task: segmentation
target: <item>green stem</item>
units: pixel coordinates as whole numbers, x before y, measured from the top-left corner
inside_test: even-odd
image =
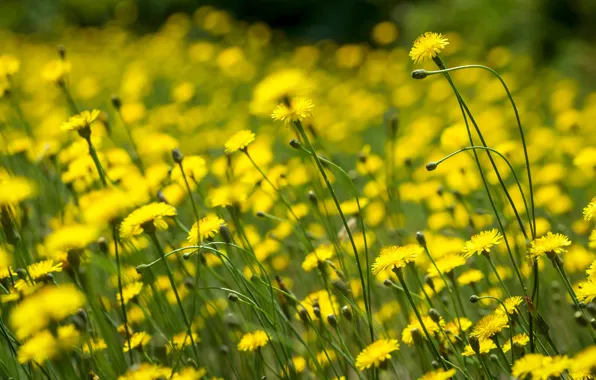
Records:
[[[116,223],[112,223],[112,235],[114,242],[114,246],[116,262],[117,269],[118,289],[120,296],[120,305],[124,324],[125,328],[125,332],[129,350],[129,356],[131,365],[134,364],[134,360],[132,350],[130,338],[131,334],[129,331],[126,309],[124,302],[123,289],[120,258],[119,252],[118,241],[118,236],[117,227]]]

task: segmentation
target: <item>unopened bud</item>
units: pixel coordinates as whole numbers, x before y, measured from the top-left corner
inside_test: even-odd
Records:
[[[97,244],[100,252],[104,254],[107,254],[109,250],[107,241],[105,237],[101,237],[97,239]]]
[[[439,313],[436,309],[432,308],[428,311],[429,318],[430,317],[435,323],[439,323],[441,319],[441,317]]]
[[[317,205],[318,201],[317,195],[311,190],[309,190],[308,193],[308,198],[310,202],[314,205]]]
[[[232,302],[234,302],[238,301],[238,297],[237,295],[233,293],[229,293],[228,296],[228,300]]]
[[[157,197],[159,201],[165,203],[169,204],[169,203],[165,196],[161,190],[160,189],[157,193]]]
[[[434,359],[431,363],[432,366],[435,370],[440,368],[440,366],[441,366],[439,362],[435,360]]]
[[[429,171],[434,171],[437,167],[439,165],[435,162],[430,162],[426,164],[426,170]]]
[[[224,321],[228,327],[236,329],[234,328],[236,328],[240,326],[240,324],[236,315],[230,312],[224,316]]]
[[[421,332],[418,328],[413,328],[411,331],[411,335],[413,340],[416,345],[420,345],[420,346],[424,345],[424,339]]]
[[[256,217],[263,218],[265,217],[265,213],[262,211],[257,211],[255,214]]]
[[[389,279],[385,279],[383,283],[385,285],[383,286],[390,287],[394,285],[394,283]]]
[[[176,148],[172,150],[172,157],[175,163],[179,163],[178,164],[182,162],[184,157],[181,151],[177,148]]]
[[[417,231],[416,234],[416,239],[419,244],[420,245],[424,248],[426,248],[427,245],[424,233],[421,231]]]
[[[316,305],[317,306],[313,306],[313,311],[314,315],[318,318],[321,318],[321,313],[320,306]]]
[[[577,311],[574,313],[574,317],[576,321],[580,326],[584,327],[588,326],[588,320],[584,317],[582,312],[581,311]]]
[[[228,244],[229,244],[233,241],[232,236],[230,232],[228,227],[225,225],[223,224],[219,226],[220,235],[224,241],[225,242]]]
[[[300,149],[302,145],[300,145],[302,144],[295,139],[292,139],[290,142],[290,146],[295,149]]]
[[[118,109],[119,111],[122,105],[122,104],[121,100],[118,95],[112,95],[111,100],[111,102],[114,108]]]
[[[64,45],[60,44],[57,48],[58,53],[61,59],[64,60],[66,57],[66,49]]]
[[[327,316],[327,320],[330,326],[334,328],[338,327],[337,326],[337,318],[334,314],[330,314]]]
[[[351,321],[353,317],[353,315],[351,309],[348,305],[344,305],[341,310],[343,316],[349,321]]]
[[[424,79],[428,76],[428,75],[427,71],[423,69],[418,69],[413,71],[412,71],[411,75],[413,79],[419,79],[417,80]]]
[[[470,337],[468,341],[473,351],[478,355],[479,355],[480,351],[480,343],[478,338],[473,336],[471,337]]]
[[[300,319],[305,323],[307,323],[309,320],[309,318],[307,310],[303,308],[300,308],[298,314],[299,312]]]
[[[229,347],[227,345],[223,344],[220,346],[219,347],[219,351],[222,355],[226,355],[227,356],[229,352]]]
[[[469,299],[471,303],[477,303],[479,301],[479,297],[476,295],[471,295]]]

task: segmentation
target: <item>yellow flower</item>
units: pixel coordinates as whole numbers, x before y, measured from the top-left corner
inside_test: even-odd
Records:
[[[326,317],[330,314],[338,315],[340,310],[339,305],[336,299],[335,295],[331,294],[325,290],[321,290],[308,294],[306,298],[301,301],[301,305],[305,308],[311,319],[318,320],[319,318],[314,312],[314,306],[317,305],[319,306],[320,314],[324,322],[327,323],[327,319]]]
[[[82,349],[84,353],[88,354],[92,352],[96,352],[101,351],[107,348],[107,344],[106,343],[102,338],[97,338],[99,339],[92,340],[87,343],[83,345]]]
[[[29,275],[35,280],[46,278],[48,274],[58,272],[62,272],[63,265],[62,262],[54,263],[55,260],[49,259],[43,261],[31,264],[27,267]]]
[[[529,342],[529,336],[525,333],[521,333],[512,337],[512,338],[514,345],[517,344],[521,346],[526,346]],[[507,338],[502,347],[504,353],[510,351],[511,347],[511,339]]]
[[[125,306],[130,300],[131,300],[135,298],[138,294],[139,295],[142,290],[144,284],[141,282],[133,282],[122,289],[122,292]],[[119,291],[117,294],[117,300],[121,303],[121,299]]]
[[[89,128],[92,123],[96,121],[100,113],[101,112],[95,109],[90,111],[85,110],[78,114],[73,116],[67,121],[63,123],[60,127],[62,131],[70,131],[74,130],[77,131],[81,130],[85,128]]]
[[[73,325],[59,326],[56,332],[56,337],[48,330],[44,330],[36,334],[21,346],[19,347],[18,358],[19,363],[27,363],[33,361],[39,364],[55,358],[59,356],[60,352],[65,351],[72,351],[78,343],[80,338],[80,334]]]
[[[592,379],[592,371],[596,366],[596,344],[584,349],[580,353],[576,354],[571,365],[571,370],[573,379]],[[590,376],[591,377],[581,377],[582,374]]]
[[[558,377],[571,366],[572,362],[567,356],[544,356],[540,354],[527,354],[515,362],[512,368],[512,374],[517,377],[522,378],[531,375],[531,379],[544,380]]]
[[[168,353],[174,350],[181,350],[191,343],[190,337],[186,331],[181,333],[174,335],[169,343],[168,342],[167,349]],[[200,340],[199,336],[193,332],[192,337],[195,343],[199,342]]]
[[[567,236],[559,233],[554,234],[549,231],[546,235],[533,241],[532,241],[527,258],[535,258],[540,257],[545,255],[549,256],[561,254],[567,252],[566,247],[571,245],[571,242]]]
[[[488,339],[508,327],[508,317],[501,313],[494,313],[486,316],[479,320],[473,328],[470,334],[471,337],[476,337],[480,340]]]
[[[141,350],[143,346],[148,344],[151,340],[151,335],[150,335],[145,332],[137,332],[139,333],[134,333],[130,338],[130,349],[141,348]],[[124,345],[124,352],[128,352],[129,350],[129,345],[127,340]]]
[[[507,313],[511,315],[514,315],[518,313],[518,306],[522,304],[524,299],[520,296],[511,296],[513,297],[509,297],[503,301],[503,304],[500,304],[495,312],[498,313],[505,315],[505,313]]]
[[[263,330],[258,330],[252,333],[245,333],[238,344],[238,350],[243,351],[254,351],[264,346],[268,343],[268,335]]]
[[[503,238],[499,231],[496,228],[491,230],[481,232],[473,236],[470,240],[466,242],[464,247],[462,250],[462,254],[465,258],[469,258],[476,253],[478,254],[489,253],[492,247],[500,243]]]
[[[314,252],[308,254],[304,260],[302,264],[302,269],[307,272],[309,272],[318,267],[320,263],[322,263],[331,258],[335,255],[333,248],[327,245],[325,245],[316,248]]]
[[[465,259],[461,255],[457,254],[448,254],[435,261],[437,267],[436,269],[434,265],[430,265],[427,270],[428,275],[432,278],[441,276],[437,269],[438,268],[441,273],[446,274],[452,272],[456,268],[465,265]]]
[[[424,340],[428,339],[421,324],[417,318],[413,318],[407,327],[402,331],[402,342],[410,346],[414,343],[413,336],[412,337],[413,330],[418,330]],[[431,336],[436,334],[441,330],[439,329],[445,325],[445,321],[441,318],[438,324],[428,316],[423,316],[421,319],[426,329]]]
[[[51,286],[45,286],[35,293],[27,297],[18,305],[13,310],[10,315],[10,323],[15,330],[16,336],[20,339],[27,337],[40,330],[48,326],[52,322],[59,322],[67,317],[76,313],[85,303],[85,296],[72,284],[63,284],[59,287]]]
[[[187,239],[191,245],[196,245],[204,240],[208,238],[212,238],[219,232],[220,226],[226,225],[225,221],[215,215],[209,215],[194,223],[188,235]]]
[[[364,371],[372,366],[379,367],[387,360],[391,358],[391,352],[399,350],[399,344],[397,340],[393,339],[380,339],[365,347],[358,355],[356,359],[356,366],[360,371]]]
[[[150,204],[140,207],[127,216],[121,224],[120,229],[120,237],[125,240],[129,239],[144,232],[146,228],[151,228],[167,229],[167,224],[164,218],[168,216],[176,216],[176,209],[172,206],[162,202],[157,203],[155,202]]]
[[[488,339],[480,339],[479,342],[480,349],[479,350],[480,354],[486,354],[491,351],[491,350],[496,348],[496,344],[492,340]],[[472,348],[471,345],[467,344],[465,348],[463,353],[461,354],[464,356],[472,356],[476,355],[476,354]]]
[[[404,267],[409,263],[415,261],[418,256],[422,251],[422,247],[415,245],[410,245],[406,246],[392,246],[381,249],[380,257],[378,256],[372,266],[372,273],[376,275],[382,271],[387,269],[400,268]]]
[[[70,62],[60,59],[51,61],[45,66],[43,70],[42,75],[44,79],[50,82],[59,83],[63,81],[66,75],[70,72],[71,66]]]
[[[184,173],[188,179],[198,183],[207,175],[208,171],[207,165],[205,159],[199,156],[185,156],[183,161],[183,165]],[[180,166],[176,165],[172,170],[171,175],[172,180],[180,183],[184,185],[184,180],[182,176],[182,171],[180,170]]]
[[[592,220],[596,215],[596,198],[595,196],[590,202],[583,210],[583,216],[585,221],[588,222]]]
[[[27,199],[31,198],[37,194],[37,188],[31,181],[24,177],[14,176],[0,179],[0,206],[15,205]]]
[[[430,32],[426,32],[415,40],[412,48],[409,54],[414,63],[421,63],[438,55],[449,43],[446,37],[439,33]]]
[[[289,105],[282,103],[275,108],[272,114],[272,119],[282,121],[287,125],[289,125],[295,122],[300,122],[310,120],[313,116],[314,105],[310,99],[303,97],[295,97],[290,100]]]
[[[477,283],[483,279],[484,275],[482,271],[475,269],[470,269],[458,276],[457,281],[459,285],[467,285]]]
[[[530,353],[523,356],[523,357],[516,360],[512,368],[512,374],[517,377],[522,379],[540,369],[544,364],[546,357],[540,354],[534,354]]]
[[[448,380],[455,376],[456,372],[456,370],[452,368],[452,369],[446,371],[442,369],[439,369],[425,374],[417,380]]]
[[[576,293],[577,297],[579,301],[587,303],[592,301],[596,296],[596,282],[589,280],[580,283],[577,288]]]
[[[229,155],[238,151],[246,149],[248,145],[255,141],[255,134],[249,130],[241,130],[228,139],[225,144],[225,153]]]

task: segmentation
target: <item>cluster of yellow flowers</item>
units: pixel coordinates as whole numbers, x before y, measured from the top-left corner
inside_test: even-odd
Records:
[[[245,24],[212,7],[201,7],[192,17],[176,14],[156,33],[136,38],[118,27],[68,32],[59,50],[21,35],[1,33],[7,54],[0,56],[0,122],[3,136],[0,175],[0,318],[0,372],[3,378],[120,379],[284,378],[361,379],[417,378],[427,380],[515,377],[593,379],[596,374],[596,243],[594,186],[596,92],[582,96],[581,85],[503,47],[470,51],[458,34],[424,33],[407,49],[395,24],[385,21],[374,28],[370,45],[328,43],[293,46],[263,23]]]

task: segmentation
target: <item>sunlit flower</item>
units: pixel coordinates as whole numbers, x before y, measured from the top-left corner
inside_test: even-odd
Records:
[[[55,263],[53,259],[42,261],[29,265],[27,269],[29,274],[33,280],[37,280],[45,278],[51,273],[62,272],[63,265],[62,262]]]
[[[439,33],[427,32],[415,39],[412,49],[410,51],[409,55],[415,63],[421,63],[438,55],[449,43],[446,37]]]
[[[124,301],[125,306],[129,301],[133,299],[141,293],[144,284],[141,282],[133,282],[122,289],[122,293]],[[117,294],[117,298],[120,303],[121,299],[119,291]]]
[[[307,272],[309,272],[316,268],[322,263],[332,258],[336,254],[332,247],[328,245],[324,245],[316,248],[314,252],[308,254],[302,263],[302,269]]]
[[[101,111],[95,109],[90,111],[85,110],[78,114],[73,116],[67,121],[62,124],[60,128],[64,131],[79,130],[90,127],[92,123],[96,121]]]
[[[452,368],[453,369],[446,370],[440,369],[426,373],[421,377],[417,380],[448,380],[455,376],[456,373],[456,369]]]
[[[358,355],[356,359],[356,366],[360,371],[364,371],[372,366],[379,367],[387,360],[391,358],[391,352],[399,350],[399,344],[397,340],[393,339],[380,339],[365,347]]]
[[[268,342],[269,338],[266,332],[261,330],[258,330],[251,333],[247,333],[242,336],[241,340],[238,344],[238,350],[243,351],[255,351],[260,348],[265,346]]]
[[[499,303],[499,305],[495,312],[503,314],[507,313],[511,315],[514,315],[518,313],[518,308],[523,302],[523,298],[520,296],[511,296],[513,297],[509,297],[503,301],[503,305]]]
[[[489,339],[480,339],[479,342],[479,353],[482,354],[486,354],[490,352],[492,350],[497,348],[496,345],[493,340]],[[464,349],[463,356],[475,356],[476,354],[472,348],[468,343]]]
[[[17,176],[13,176],[15,177],[0,178],[0,206],[15,205],[27,199],[34,197],[37,193],[37,188],[28,178]]]
[[[234,153],[238,151],[245,150],[251,143],[255,141],[255,134],[249,130],[241,130],[233,135],[226,141],[225,146],[225,153],[230,154]]]
[[[415,261],[418,256],[422,251],[421,246],[409,245],[407,246],[392,246],[381,249],[381,254],[375,260],[372,266],[372,273],[376,275],[382,271],[387,269],[400,268],[404,267],[409,263]]]
[[[158,203],[152,203],[138,208],[125,218],[120,227],[120,237],[125,240],[129,239],[144,232],[147,227],[150,228],[167,229],[167,224],[164,218],[174,216],[176,215],[176,209],[172,206],[162,202]]]
[[[508,317],[501,313],[494,313],[486,316],[479,320],[473,328],[469,336],[476,337],[480,340],[488,339],[508,327]]]
[[[128,340],[125,342],[123,350],[123,351],[128,353],[129,349],[141,348],[146,345],[151,341],[151,335],[150,335],[145,332],[137,332],[139,333],[134,333],[130,338],[130,347]]]
[[[209,215],[194,223],[188,235],[188,240],[191,245],[196,245],[206,239],[214,237],[219,231],[221,226],[226,224],[224,220],[220,218],[215,215]]]
[[[430,277],[439,277],[440,273],[436,270],[438,269],[442,274],[447,274],[451,272],[456,268],[465,265],[465,259],[461,255],[457,254],[448,254],[435,261],[436,267],[435,269],[435,265],[429,265],[427,272]]]
[[[311,99],[303,97],[294,97],[289,102],[289,106],[284,103],[279,104],[274,110],[271,117],[275,120],[283,121],[286,125],[290,125],[295,122],[301,122],[309,120],[313,117],[314,106]]]
[[[413,330],[417,330],[426,341],[427,337],[421,324],[416,318],[413,318],[410,323],[402,332],[402,342],[408,345],[412,345],[414,342],[412,334]],[[441,326],[445,326],[445,322],[441,319],[438,324],[428,316],[422,316],[422,322],[430,335],[432,336],[436,334],[440,331]]]
[[[168,344],[167,347],[168,352],[175,350],[181,350],[191,344],[191,340],[187,331],[174,335]],[[200,341],[199,335],[193,332],[192,335],[193,341],[196,343]]]
[[[596,298],[596,282],[590,280],[581,282],[577,287],[576,294],[579,301],[587,303],[590,302]]]
[[[525,333],[521,333],[514,336],[510,339],[509,340],[509,336],[505,341],[502,347],[503,352],[507,352],[510,351],[511,347],[511,339],[513,340],[513,345],[517,344],[522,347],[527,345],[529,342],[529,336]]]
[[[462,254],[466,259],[477,253],[478,254],[488,253],[491,251],[492,247],[498,244],[502,241],[503,237],[497,229],[491,229],[493,230],[485,231],[481,232],[473,236],[470,240],[466,242],[464,247],[462,250]]]
[[[458,276],[457,281],[459,285],[465,285],[474,284],[479,282],[484,278],[484,274],[482,271],[475,269],[470,269]]]
[[[529,248],[528,258],[535,258],[540,257],[546,255],[556,255],[561,254],[567,252],[567,247],[571,245],[571,242],[567,236],[559,233],[554,234],[549,231],[546,235],[533,241],[532,241],[530,249]]]
[[[583,216],[585,221],[588,222],[592,220],[596,215],[596,198],[595,196],[590,202],[583,210]]]

